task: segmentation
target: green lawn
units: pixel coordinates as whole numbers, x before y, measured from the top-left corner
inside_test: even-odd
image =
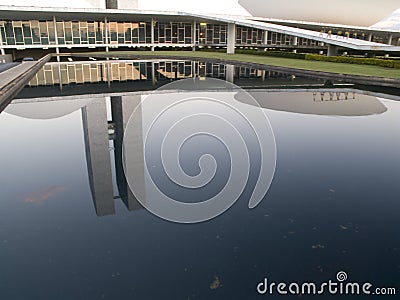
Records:
[[[376,66],[362,65],[315,61],[310,61],[298,59],[273,57],[244,54],[229,54],[217,52],[204,52],[198,51],[194,52],[190,51],[137,51],[120,51],[116,52],[109,52],[117,56],[120,54],[125,55],[130,54],[134,55],[171,56],[177,56],[201,58],[211,58],[233,60],[243,62],[250,62],[268,65],[310,70],[347,74],[367,76],[371,76],[391,78],[400,78],[400,69],[395,69]]]

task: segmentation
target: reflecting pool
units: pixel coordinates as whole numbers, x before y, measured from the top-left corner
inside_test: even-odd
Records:
[[[396,287],[399,293],[400,263],[400,183],[400,95],[365,91],[354,85],[235,66],[187,61],[100,61],[47,64],[0,115],[0,163],[0,287],[1,299],[254,299],[268,297],[282,298],[278,294],[262,296],[257,291],[257,284],[267,278],[271,282],[325,282],[335,279],[339,271],[347,272],[349,282],[370,282],[375,287]],[[168,83],[190,78],[199,82],[210,77],[226,80],[244,89],[257,103],[249,104],[239,91],[216,89],[213,93],[226,93],[250,111],[260,111],[268,117],[276,145],[276,165],[272,182],[266,195],[254,209],[249,209],[248,203],[256,183],[261,162],[271,153],[256,152],[257,143],[247,143],[250,158],[258,158],[257,163],[250,165],[248,180],[234,205],[220,215],[205,222],[184,224],[167,221],[146,210],[132,189],[126,175],[126,145],[134,145],[138,159],[133,176],[143,187],[143,198],[150,202],[155,200],[145,166],[153,178],[163,178],[162,164],[145,165],[140,159],[159,151],[154,146],[146,148],[146,129],[151,127],[153,110],[166,103],[146,100],[154,89],[161,87],[172,95],[183,91],[167,90]],[[189,139],[181,162],[183,171],[192,177],[201,173],[199,162],[203,153],[211,153],[218,164],[210,187],[193,194],[182,188],[175,189],[166,181],[161,189],[183,202],[201,201],[219,192],[227,181],[232,163],[225,148],[216,140],[199,136],[193,143]],[[132,136],[126,134],[131,114],[135,114]],[[325,293],[324,298],[336,297]],[[233,136],[231,142],[240,142]]]

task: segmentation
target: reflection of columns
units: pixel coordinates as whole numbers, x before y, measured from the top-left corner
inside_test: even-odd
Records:
[[[153,62],[155,61],[151,62],[151,70],[152,84],[155,85],[156,83],[156,77],[155,66],[155,62]]]
[[[191,63],[191,77],[193,78],[197,77],[196,70],[196,64],[193,60]]]
[[[82,114],[87,165],[89,181],[91,191],[96,213],[99,216],[110,215],[115,213],[113,194],[113,189],[111,167],[109,147],[108,131],[106,103],[101,97],[100,99],[94,99],[82,109]]]
[[[235,69],[234,65],[227,64],[226,67],[226,81],[233,83],[234,83],[234,75]]]
[[[142,115],[141,106],[137,106],[141,103],[141,95],[132,96],[111,97],[112,112],[116,130],[115,133],[115,140],[114,144],[115,150],[115,160],[117,183],[120,196],[129,211],[143,208],[138,201],[128,185],[126,180],[125,173],[130,178],[134,178],[136,184],[142,188],[134,191],[139,194],[142,200],[145,196],[144,187],[144,164],[143,143],[142,120]],[[125,145],[133,145],[136,157],[127,157],[125,154]],[[132,121],[129,123],[130,127],[130,134],[124,136],[125,129],[133,112]],[[124,170],[124,165],[129,167]]]
[[[109,45],[108,30],[108,21],[106,16],[104,20],[105,32],[105,40],[106,48],[106,52],[109,52]]]
[[[236,27],[234,23],[228,23],[227,40],[227,53],[230,54],[234,54],[235,51]]]
[[[328,44],[328,49],[327,56],[337,56],[338,54],[338,46],[330,44]]]
[[[56,18],[57,17],[53,16],[54,28],[54,32],[56,44],[56,50],[57,58],[56,58],[58,63],[57,66],[58,69],[59,83],[60,90],[62,90],[62,75],[60,61],[60,57],[59,55],[60,53],[58,36],[57,27],[57,23]]]
[[[59,53],[60,53],[58,45],[59,45],[58,37],[57,26],[56,18],[57,17],[53,16],[54,28],[54,32],[56,44],[57,45],[56,47],[57,61],[60,62],[60,60]]]

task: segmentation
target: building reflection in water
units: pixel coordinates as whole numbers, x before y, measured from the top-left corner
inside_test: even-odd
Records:
[[[239,66],[185,61],[122,61],[99,62],[53,63],[47,65],[30,82],[30,87],[7,107],[6,112],[26,118],[37,119],[57,118],[77,109],[81,109],[88,177],[96,214],[102,216],[115,214],[115,200],[121,199],[129,211],[143,208],[128,186],[125,175],[124,164],[133,165],[135,180],[142,189],[134,190],[141,199],[146,199],[145,192],[143,141],[143,117],[140,104],[144,85],[131,83],[129,92],[114,92],[111,88],[108,94],[101,91],[93,92],[93,85],[97,90],[98,85],[83,84],[70,91],[68,96],[48,97],[49,91],[54,93],[54,88],[48,87],[66,84],[70,86],[79,83],[89,83],[131,81],[154,84],[158,82],[193,77],[209,77],[225,79],[245,88],[250,87],[249,91],[262,108],[273,110],[305,114],[354,116],[380,114],[386,112],[386,107],[377,99],[378,95],[368,92],[360,92],[350,87],[340,88],[324,85],[324,81],[318,79],[300,78],[287,74]],[[124,131],[133,112],[135,133],[129,136],[126,142],[135,146],[136,161],[128,161],[124,154]],[[106,101],[107,95],[110,101]]]
[[[111,97],[111,109],[112,121],[107,121],[107,107],[105,99],[94,99],[82,109],[82,114],[86,157],[89,182],[96,213],[99,216],[114,214],[115,210],[114,204],[115,198],[120,198],[124,203],[129,211],[140,209],[141,205],[131,191],[127,183],[124,171],[124,163],[132,164],[126,160],[131,158],[124,156],[124,131],[131,115],[135,111],[134,125],[135,131],[135,135],[129,137],[128,143],[134,144],[138,154],[143,152],[143,137],[142,132],[140,104],[141,98],[140,94],[132,96],[121,96]],[[140,185],[144,187],[144,164],[143,160],[138,159],[134,162],[135,166],[135,179]],[[117,187],[117,193],[118,197],[114,197],[112,173],[112,166],[114,164]],[[115,155],[110,155],[109,139],[111,138]],[[110,135],[110,129],[114,132]],[[111,160],[115,160],[112,165]],[[144,193],[144,188],[140,192]],[[141,198],[144,199],[143,193]],[[138,156],[143,157],[143,154]]]
[[[223,79],[233,83],[234,79],[263,79],[283,79],[287,83],[292,81],[292,75],[274,71],[268,71],[247,67],[195,61],[172,61],[168,60],[160,61],[122,61],[117,60],[113,61],[87,61],[55,62],[47,63],[30,81],[28,85],[32,87],[57,85],[61,86],[72,84],[99,83],[124,82],[135,81],[151,81],[154,83],[161,81],[198,77],[209,77]],[[316,79],[311,82],[321,82],[321,80]]]

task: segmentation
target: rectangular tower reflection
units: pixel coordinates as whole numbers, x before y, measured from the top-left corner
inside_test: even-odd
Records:
[[[141,99],[140,95],[130,96],[121,96],[111,97],[111,106],[112,122],[114,125],[114,149],[116,181],[118,190],[117,193],[122,200],[129,211],[141,209],[142,207],[129,187],[125,176],[124,163],[134,164],[135,174],[131,175],[140,186],[145,186],[144,177],[144,165],[142,124],[140,103]],[[82,109],[82,114],[86,157],[90,187],[96,213],[99,216],[103,216],[115,214],[115,209],[113,185],[109,145],[109,138],[106,103],[104,99],[95,99]],[[127,161],[131,158],[124,156],[124,143],[134,143],[135,150],[139,158],[132,158],[135,161]],[[135,129],[135,134],[128,137],[124,140],[124,132],[131,115],[135,110],[135,117],[132,121]],[[142,200],[145,197],[144,188],[137,191]]]

